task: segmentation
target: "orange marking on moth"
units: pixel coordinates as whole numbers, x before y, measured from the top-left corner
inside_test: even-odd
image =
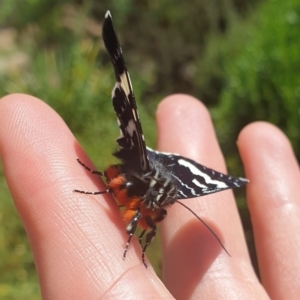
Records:
[[[155,209],[155,210],[147,208],[142,201],[141,197],[137,196],[128,196],[128,190],[124,187],[126,183],[126,178],[120,173],[121,169],[117,166],[111,166],[105,171],[105,175],[107,179],[107,184],[110,190],[112,190],[114,197],[119,205],[123,206],[122,215],[124,220],[126,224],[130,223],[138,211],[140,211],[141,217],[138,222],[138,225],[144,229],[150,228],[148,224],[147,219],[152,219],[156,223],[162,221],[160,220],[158,221],[160,214],[160,209]]]
[[[120,174],[120,170],[118,166],[112,166],[108,167],[105,171],[105,175],[108,181],[109,181],[115,178]]]

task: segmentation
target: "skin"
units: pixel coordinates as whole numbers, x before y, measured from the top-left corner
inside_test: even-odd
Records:
[[[251,181],[247,188],[247,201],[251,214],[262,284],[258,281],[250,262],[241,225],[232,191],[226,191],[195,199],[185,200],[185,204],[195,211],[217,233],[230,253],[230,258],[203,225],[190,213],[179,205],[174,205],[169,209],[167,218],[162,222],[163,282],[158,278],[148,262],[149,268],[145,269],[141,261],[141,250],[137,240],[133,237],[126,261],[122,259],[123,249],[127,239],[127,234],[117,206],[110,195],[88,196],[71,192],[75,188],[91,191],[104,190],[105,186],[98,178],[86,172],[75,160],[77,156],[92,167],[90,162],[64,122],[49,106],[32,96],[17,94],[4,97],[0,102],[0,150],[6,178],[16,206],[29,237],[38,273],[43,299],[133,299],[137,299],[298,299],[300,292],[300,191],[300,179],[299,168],[288,139],[279,129],[270,124],[262,122],[253,123],[244,128],[240,134],[237,143],[244,166],[246,177]],[[173,95],[163,100],[157,110],[158,150],[178,153],[219,171],[226,172],[224,160],[217,142],[211,120],[207,110],[198,100],[186,95]]]

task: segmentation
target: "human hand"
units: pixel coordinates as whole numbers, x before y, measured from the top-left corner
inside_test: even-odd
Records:
[[[87,196],[71,192],[75,188],[93,191],[104,189],[105,185],[78,165],[76,157],[88,162],[83,152],[64,122],[49,106],[35,98],[25,95],[10,95],[0,101],[0,151],[8,184],[30,241],[44,299],[174,299],[286,299],[298,299],[300,292],[300,240],[299,236],[300,220],[300,177],[298,165],[288,141],[281,131],[269,124],[260,122],[249,125],[239,134],[238,145],[247,177],[251,181],[247,188],[247,199],[252,219],[262,284],[258,280],[252,268],[232,191],[227,191],[185,201],[221,238],[231,256],[226,254],[212,235],[190,212],[175,204],[169,209],[167,218],[161,223],[163,274],[164,285],[150,266],[145,270],[141,260],[141,250],[136,238],[132,241],[125,262],[122,257],[127,235],[116,203],[109,195]],[[160,105],[157,112],[158,136],[158,149],[162,151],[175,152],[195,160],[209,167],[225,173],[225,164],[216,139],[208,112],[202,104],[189,96],[176,95],[167,98]]]

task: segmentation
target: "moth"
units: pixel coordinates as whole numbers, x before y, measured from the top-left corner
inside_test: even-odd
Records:
[[[124,250],[123,257],[125,259],[132,237],[139,225],[143,229],[139,237],[142,248],[142,261],[146,269],[145,252],[155,235],[157,228],[156,224],[162,221],[167,215],[167,208],[175,203],[182,205],[194,214],[212,233],[226,252],[228,253],[218,237],[207,224],[189,208],[178,200],[192,198],[214,193],[228,189],[240,187],[246,184],[248,180],[241,177],[237,178],[223,174],[202,165],[188,158],[176,154],[166,153],[155,151],[146,146],[130,78],[116,32],[113,25],[111,14],[107,11],[104,18],[102,35],[104,43],[115,71],[116,82],[112,92],[112,103],[116,114],[121,136],[116,141],[119,148],[113,155],[119,159],[121,163],[109,166],[104,172],[92,170],[77,158],[78,162],[91,173],[106,177],[107,189],[95,192],[89,192],[78,190],[73,190],[76,192],[95,195],[107,193],[111,193],[120,206],[128,235],[128,239]],[[147,231],[143,246],[142,239]]]

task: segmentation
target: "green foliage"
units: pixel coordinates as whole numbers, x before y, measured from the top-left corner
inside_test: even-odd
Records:
[[[11,26],[21,31],[31,25],[38,27],[40,29],[39,33],[36,37],[36,41],[39,45],[46,44],[60,43],[63,38],[64,42],[73,36],[68,35],[68,26],[61,26],[63,21],[68,21],[63,17],[66,17],[66,10],[72,6],[68,6],[69,3],[75,3],[71,0],[54,0],[50,1],[44,0],[13,0],[11,1],[1,1],[0,20],[3,24]],[[85,7],[88,7],[89,1],[86,1],[86,5],[81,7],[81,13],[86,15],[86,11]]]
[[[294,146],[295,152],[299,154],[300,146],[300,85],[299,74],[300,58],[299,54],[300,44],[300,3],[296,0],[279,1],[273,0],[263,4],[253,17],[252,23],[232,32],[232,36],[239,41],[236,51],[232,53],[232,49],[228,47],[224,53],[224,62],[226,86],[222,93],[222,97],[218,109],[217,128],[222,128],[221,136],[223,144],[227,143],[231,146],[240,128],[249,123],[256,120],[265,120],[277,125],[288,135]]]

